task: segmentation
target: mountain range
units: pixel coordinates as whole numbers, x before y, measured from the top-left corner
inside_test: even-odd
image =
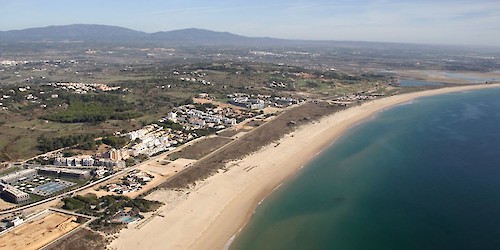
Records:
[[[194,28],[178,30],[149,33],[143,32],[121,27],[115,26],[88,24],[72,24],[74,25],[53,26],[6,31],[0,31],[0,42],[31,42],[54,41],[72,41],[113,43],[162,42],[174,44],[201,44],[228,45],[246,45],[263,43],[270,44],[293,40],[287,40],[271,38],[266,38],[248,37],[234,34],[227,32],[220,32]]]
[[[242,46],[277,46],[281,47],[294,46],[315,46],[340,47],[354,49],[364,48],[386,50],[420,50],[423,46],[427,49],[438,50],[475,50],[479,47],[444,45],[431,45],[373,42],[349,41],[325,41],[303,40],[294,40],[263,37],[249,37],[226,32],[222,32],[193,28],[149,33],[116,26],[92,24],[74,24],[70,25],[53,26],[6,31],[0,31],[0,44],[21,43],[58,42],[80,42],[97,43],[120,44],[126,45],[130,44],[163,45],[219,45]],[[500,47],[487,47],[488,50],[492,49],[497,53]]]

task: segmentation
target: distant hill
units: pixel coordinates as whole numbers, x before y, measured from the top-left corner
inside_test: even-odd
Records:
[[[271,46],[275,47],[300,46],[312,46],[346,48],[349,49],[392,50],[396,49],[405,50],[414,50],[418,51],[424,47],[427,49],[440,51],[447,50],[475,50],[479,47],[471,47],[443,45],[429,45],[375,42],[345,41],[323,41],[279,39],[264,37],[248,37],[234,34],[227,32],[220,32],[194,28],[150,33],[143,32],[116,26],[88,24],[72,24],[74,25],[53,26],[6,31],[0,31],[0,43],[41,42],[62,42],[73,41],[95,43],[108,43],[128,45],[132,44],[163,45],[222,45],[245,46]],[[488,48],[485,49],[499,51],[500,47]]]
[[[250,38],[238,35],[227,32],[219,32],[201,29],[190,28],[192,29],[187,29],[159,32],[153,33],[149,36],[155,40],[165,41],[186,42],[193,42],[197,41],[203,43],[217,43],[225,41],[226,42],[240,42],[244,41]]]
[[[93,41],[97,42],[101,41],[104,42],[125,40],[127,41],[138,40],[146,38],[148,35],[147,33],[116,26],[80,24],[73,24],[75,25],[52,26],[37,28],[32,28],[21,30],[4,31],[0,33],[0,41],[10,41],[14,42],[19,41],[62,41],[66,40],[79,41]]]
[[[269,44],[281,42],[285,40],[270,38],[255,38],[242,36],[226,32],[219,32],[195,28],[151,33],[147,33],[116,26],[85,24],[73,24],[75,25],[53,26],[7,31],[0,31],[0,42],[31,42],[54,41],[72,41],[95,42],[121,42],[125,43],[138,42],[162,42],[172,44],[190,44],[241,45],[258,44],[262,43]]]

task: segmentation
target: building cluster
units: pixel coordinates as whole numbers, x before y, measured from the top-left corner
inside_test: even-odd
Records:
[[[173,130],[169,128],[165,128],[156,124],[152,124],[146,126],[141,129],[130,132],[124,135],[124,136],[133,141],[128,147],[119,149],[117,155],[135,156],[142,155],[150,156],[161,152],[173,149],[178,145],[193,139],[197,136],[196,134],[177,130]],[[163,123],[167,118],[163,118],[158,121]]]
[[[270,102],[270,106],[281,108],[287,107],[292,105],[299,104],[306,101],[305,99],[300,99],[289,97],[282,97],[276,96],[274,97],[270,97],[272,98],[268,101]]]
[[[149,156],[165,151],[170,150],[174,148],[178,145],[186,142],[196,137],[196,135],[191,133],[185,133],[181,131],[174,131],[168,128],[164,129],[163,127],[156,124],[150,124],[139,130],[132,131],[124,135],[126,137],[134,142],[126,148],[120,150],[123,152],[128,150],[128,153],[121,153],[124,154],[128,154],[132,156],[145,155]]]
[[[184,72],[174,71],[173,74],[175,75],[182,76],[178,78],[180,79],[179,80],[187,82],[198,83],[200,83],[204,85],[212,85],[212,82],[205,80],[204,78],[206,75],[207,74],[200,71],[201,70],[198,70],[189,72]]]
[[[255,116],[255,113],[244,110],[236,109],[228,107],[211,107],[191,105],[183,105],[185,106],[176,107],[173,111],[168,113],[166,117],[162,118],[161,122],[168,120],[169,121],[183,125],[185,129],[189,130],[192,129],[205,129],[210,128],[219,129],[223,129],[230,126],[236,125],[238,122]]]
[[[3,91],[1,88],[0,90],[0,109],[4,110],[8,110],[10,105],[9,104],[26,101],[31,103],[37,105],[42,108],[48,107],[46,101],[59,98],[59,94],[52,92],[52,90],[42,91],[37,91],[33,90],[30,86],[23,86]],[[102,91],[108,91],[117,90],[121,87],[111,87],[107,85],[103,84],[96,84],[74,83],[48,83],[46,86],[53,87],[57,90],[71,91],[78,94],[85,94],[89,92]]]
[[[89,92],[94,92],[103,91],[103,92],[119,90],[121,88],[118,86],[112,87],[105,84],[99,83],[79,83],[63,82],[60,82],[56,83],[50,83],[46,85],[51,86],[55,88],[67,91],[70,91],[79,94],[85,94]]]
[[[265,95],[257,94],[257,95],[242,93],[234,93],[227,96],[227,97],[232,99],[228,102],[234,105],[250,109],[262,109],[266,107],[275,107],[282,108],[301,103],[305,101],[305,99],[300,99],[291,97],[287,97],[270,95]]]
[[[57,166],[93,166],[96,161],[91,156],[83,155],[82,156],[70,157],[56,157],[54,160],[54,165]]]
[[[125,163],[126,162],[122,161],[128,158],[128,150],[121,150],[111,149],[110,151],[103,153],[101,157],[95,157],[87,155],[83,155],[71,157],[56,157],[54,160],[54,166],[59,166],[67,168],[97,169],[101,167],[110,168],[119,167],[117,168],[125,167]]]
[[[91,176],[91,172],[90,170],[70,169],[66,168],[48,167],[42,167],[38,169],[38,173],[39,175],[56,177],[57,178],[62,178],[81,179],[89,179]]]
[[[273,81],[269,83],[266,85],[270,88],[286,89],[292,87],[296,86],[295,85],[294,83],[286,83],[281,81],[279,82]]]
[[[271,52],[267,51],[255,51],[253,50],[249,52],[251,54],[257,56],[262,56],[279,57],[285,57],[286,55],[278,53]]]
[[[177,144],[177,141],[171,140],[170,139],[171,134],[164,130],[152,132],[138,138],[140,141],[135,143],[131,145],[129,151],[131,156],[145,155],[150,156],[162,151],[168,150],[171,147]]]
[[[66,72],[71,72],[72,70],[71,65],[75,65],[79,63],[78,61],[73,59],[65,60],[56,59],[54,60],[23,60],[25,61],[17,60],[4,60],[0,61],[1,71],[7,70],[11,70],[14,74],[19,80],[19,82],[32,82],[37,83],[41,80],[45,80],[47,78],[44,76],[39,76],[39,74],[34,74],[30,76],[23,76],[20,70],[25,73],[29,74],[28,71],[35,72],[42,72],[50,70],[55,70],[60,69]],[[78,75],[81,72],[75,71],[74,73]],[[85,73],[90,75],[93,73],[89,72]]]
[[[14,66],[16,65],[20,63],[18,61],[8,60],[1,60],[0,63],[0,65],[5,66]]]
[[[152,180],[154,176],[145,172],[141,172],[137,170],[130,173],[126,176],[119,181],[121,182],[108,184],[102,187],[104,189],[109,192],[113,192],[117,194],[124,194],[132,192],[136,192],[141,189],[141,187],[145,185]]]
[[[124,135],[126,137],[132,141],[137,140],[135,139],[140,139],[144,137],[148,134],[152,132],[155,132],[161,130],[161,127],[155,124],[151,124],[151,125],[144,126],[144,127],[138,130],[132,131]]]
[[[228,102],[234,105],[250,109],[264,109],[266,106],[265,102],[263,100],[256,98],[250,98],[246,96],[237,96],[239,97],[234,97]]]
[[[0,65],[5,66],[14,66],[19,65],[34,64],[38,64],[42,63],[46,65],[52,66],[66,64],[78,64],[78,61],[73,59],[67,60],[55,59],[53,60],[4,60],[0,61]]]
[[[40,98],[42,98],[39,96],[45,94],[45,92],[34,93],[29,86],[24,86],[26,87],[19,87],[16,89],[10,89],[4,92],[0,89],[1,94],[0,95],[0,106],[2,110],[8,110],[8,103],[25,100],[35,104],[41,104]]]
[[[336,98],[335,100],[339,102],[351,102],[369,100],[373,100],[380,95],[374,94],[350,94],[352,95],[347,95]]]
[[[126,167],[126,160],[131,157],[135,157],[141,155],[150,156],[165,151],[173,149],[178,145],[193,139],[198,135],[191,133],[186,133],[182,131],[174,131],[169,128],[165,128],[156,124],[151,124],[140,129],[121,135],[132,141],[127,146],[117,149],[113,148],[99,155],[92,156],[88,155],[81,155],[69,157],[63,157],[60,154],[54,158],[53,165],[37,169],[45,175],[56,176],[63,178],[88,178],[88,176],[93,176],[100,178],[105,176],[110,173]]]
[[[193,78],[195,77],[191,78],[188,78],[180,77],[180,80],[183,81],[196,83],[200,83],[204,85],[210,85],[213,84],[209,81],[204,80],[206,79]]]

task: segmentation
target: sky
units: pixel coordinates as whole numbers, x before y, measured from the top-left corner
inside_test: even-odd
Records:
[[[500,46],[500,0],[329,0],[223,0],[217,1],[207,0],[30,0],[0,0],[0,27],[2,31],[54,25],[81,24],[97,24],[114,25],[147,32],[166,31],[187,28],[199,28],[220,31],[225,31],[246,36],[269,37],[290,39],[395,42],[414,43]]]

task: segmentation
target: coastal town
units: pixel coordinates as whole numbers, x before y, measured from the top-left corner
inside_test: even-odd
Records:
[[[183,105],[174,108],[156,122],[129,132],[115,131],[113,137],[124,140],[124,144],[116,148],[112,147],[107,150],[92,155],[80,154],[68,156],[59,150],[47,153],[31,161],[9,163],[9,172],[0,177],[1,192],[4,200],[18,206],[9,206],[14,208],[28,204],[41,203],[51,198],[74,192],[82,187],[90,186],[97,186],[107,194],[123,195],[146,192],[145,188],[151,189],[156,186],[147,185],[156,178],[162,178],[153,172],[140,170],[133,166],[140,166],[142,161],[176,151],[185,144],[196,139],[201,139],[212,134],[233,130],[241,124],[245,124],[259,116],[272,116],[278,110],[300,105],[306,103],[307,99],[269,95],[237,93],[229,94],[227,104],[216,104],[206,92],[197,95],[195,100],[204,100],[203,102]],[[87,85],[71,84],[55,84],[65,90],[71,90],[78,94],[84,94],[90,90]],[[374,99],[363,95],[354,95],[339,98],[343,103]],[[15,226],[19,222],[11,223],[9,219],[4,225],[3,230]],[[13,221],[22,220],[22,217],[12,217]],[[272,113],[263,112],[268,108],[272,108]],[[115,219],[119,224],[124,222]],[[102,88],[103,86],[91,86]]]
[[[259,95],[255,96],[241,93],[228,95],[230,99],[227,104],[219,106],[215,105],[210,102],[189,104],[176,107],[156,122],[130,132],[114,131],[113,140],[122,140],[126,142],[118,148],[112,147],[107,150],[91,155],[86,154],[68,155],[63,151],[58,150],[44,154],[29,161],[9,163],[8,172],[0,177],[1,192],[3,200],[15,205],[2,208],[5,210],[43,202],[75,191],[87,186],[97,186],[108,194],[123,195],[145,192],[144,188],[150,189],[155,187],[147,184],[154,182],[155,178],[161,178],[155,172],[139,170],[136,166],[140,166],[142,161],[178,151],[183,145],[221,131],[230,131],[240,124],[249,122],[255,117],[264,114],[263,110],[268,107],[283,108],[306,102],[299,99]],[[65,91],[72,91],[76,94],[85,94],[89,91],[102,90],[107,87],[100,85],[70,84],[59,83],[54,85]],[[2,230],[20,225],[25,218],[17,216],[7,219],[3,225]],[[196,96],[202,100],[211,101],[210,96],[204,92]],[[114,223],[122,224],[125,222],[115,218]],[[27,91],[30,87],[25,87],[21,92]],[[130,223],[136,220],[128,220],[124,223]],[[55,94],[49,98],[58,98]]]
[[[208,136],[218,134],[222,131],[231,131],[244,124],[254,121],[259,116],[266,115],[265,109],[272,107],[273,113],[268,113],[273,116],[276,109],[286,109],[292,107],[307,106],[318,101],[309,102],[305,99],[299,99],[260,95],[252,95],[241,93],[228,94],[229,102],[219,107],[211,102],[188,104],[176,107],[165,116],[153,123],[129,132],[115,131],[113,138],[121,138],[126,142],[120,147],[116,148],[112,147],[98,154],[90,155],[82,154],[67,156],[61,151],[49,152],[31,161],[9,163],[9,172],[0,176],[1,193],[4,201],[15,205],[3,208],[6,212],[13,208],[21,208],[26,205],[41,203],[55,197],[63,197],[78,190],[91,190],[91,187],[97,187],[97,191],[88,193],[100,197],[108,197],[105,195],[137,195],[156,187],[162,183],[161,179],[167,180],[175,175],[167,175],[167,179],[156,172],[139,166],[146,166],[142,161],[146,162],[150,159],[157,159],[171,153],[179,152],[183,145],[188,145],[191,141],[203,139]],[[342,96],[327,103],[333,107],[345,107],[360,102],[373,100],[383,95],[377,94],[366,94],[361,93],[346,96]],[[113,214],[110,221],[116,225],[121,225],[135,222],[144,217],[138,209],[119,209]],[[5,217],[0,229],[8,231],[12,227],[17,227],[32,218],[21,216]],[[210,100],[209,94],[202,93],[196,96],[205,100]],[[175,172],[189,168],[193,164],[187,164]],[[297,124],[294,119],[286,124]],[[199,131],[210,131],[202,136]]]

